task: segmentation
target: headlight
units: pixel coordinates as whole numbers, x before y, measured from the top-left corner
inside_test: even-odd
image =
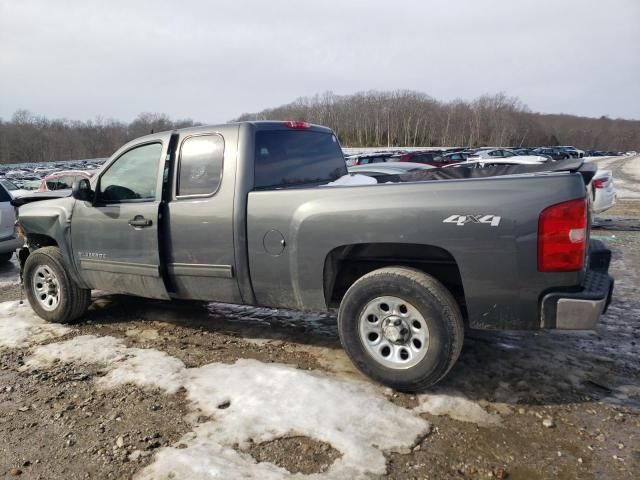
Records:
[[[15,231],[18,238],[25,242],[26,242],[26,234],[20,224],[19,220],[16,220],[15,225]]]

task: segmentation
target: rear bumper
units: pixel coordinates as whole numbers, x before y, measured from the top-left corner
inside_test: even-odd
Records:
[[[590,258],[589,265],[582,288],[577,291],[567,292],[554,292],[546,294],[543,298],[541,304],[541,328],[553,328],[565,330],[594,330],[601,315],[605,313],[611,301],[614,283],[613,278],[609,276],[608,271],[611,255],[611,251],[605,248],[602,242],[592,241],[590,245]]]

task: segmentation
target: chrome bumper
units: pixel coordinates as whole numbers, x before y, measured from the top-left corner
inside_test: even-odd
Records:
[[[611,252],[603,246],[601,242],[592,242],[590,246],[590,254],[589,269],[586,273],[584,283],[580,290],[568,292],[554,292],[546,294],[542,299],[541,306],[541,327],[568,330],[595,330],[600,316],[605,313],[611,301],[614,285],[614,281],[608,274]]]

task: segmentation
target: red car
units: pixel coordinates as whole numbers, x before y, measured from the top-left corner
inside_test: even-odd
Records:
[[[89,179],[93,176],[93,172],[85,171],[59,171],[46,176],[42,180],[38,191],[41,192],[58,190],[71,189],[74,181],[79,177]]]
[[[414,151],[393,156],[392,158],[388,161],[421,163],[437,167],[439,167],[455,163],[459,163],[460,160],[454,160],[444,155],[442,151]]]

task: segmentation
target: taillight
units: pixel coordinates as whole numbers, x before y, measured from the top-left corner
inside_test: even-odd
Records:
[[[587,205],[585,199],[576,199],[551,206],[542,211],[539,218],[538,239],[538,270],[542,272],[558,272],[577,271],[583,269],[586,244],[587,226]]]
[[[609,179],[609,177],[604,177],[602,178],[594,179],[593,182],[592,181],[594,187],[600,189],[605,187],[605,185]]]
[[[311,124],[307,122],[301,121],[288,121],[284,122],[285,126],[289,128],[302,129],[307,129],[311,127]]]

